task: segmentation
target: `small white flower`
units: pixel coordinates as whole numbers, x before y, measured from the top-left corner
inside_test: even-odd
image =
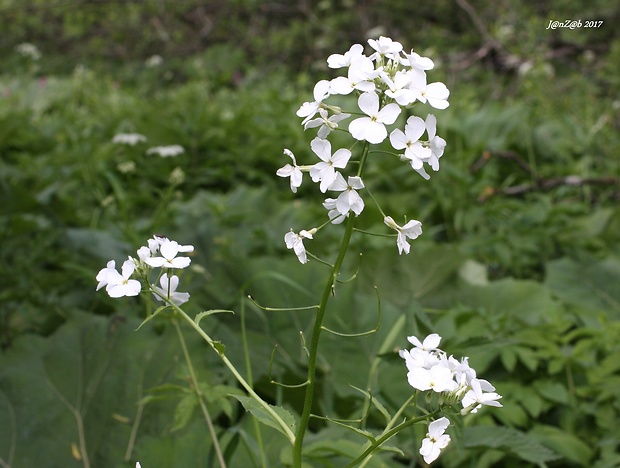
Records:
[[[426,129],[426,124],[420,117],[412,116],[408,118],[405,128],[405,132],[399,129],[395,129],[390,135],[390,142],[395,149],[405,149],[404,156],[410,163],[412,168],[416,170],[422,168],[423,162],[431,157],[431,150],[423,146],[419,139]]]
[[[331,115],[329,118],[327,110],[323,109],[319,109],[319,118],[313,119],[306,122],[304,126],[304,129],[320,127],[317,133],[318,138],[324,139],[334,130],[338,128],[338,122],[351,116],[351,114],[343,113]]]
[[[435,172],[439,170],[439,158],[443,155],[446,144],[446,141],[442,138],[436,135],[436,118],[433,114],[429,114],[426,119],[425,123],[429,140],[429,143],[431,154],[430,158],[428,162]]]
[[[118,273],[115,267],[115,261],[111,259],[107,264],[106,268],[101,269],[97,275],[95,279],[99,282],[96,289],[97,291],[108,284],[109,282],[108,278],[114,273]]]
[[[356,90],[363,92],[367,92],[374,91],[375,85],[372,80],[377,77],[379,72],[375,70],[373,63],[369,58],[363,57],[352,63],[349,68],[347,77],[340,76],[334,79],[330,82],[330,92],[333,94],[347,95]]]
[[[384,217],[384,223],[389,227],[397,231],[397,245],[400,255],[404,252],[408,254],[410,250],[410,246],[406,238],[415,239],[422,234],[422,224],[416,220],[411,220],[401,227],[389,216]]]
[[[163,58],[159,55],[156,54],[148,58],[145,62],[145,66],[148,68],[152,68],[160,66],[163,62]]]
[[[314,86],[313,94],[315,101],[311,102],[304,102],[297,112],[296,115],[304,118],[301,125],[305,125],[307,121],[313,118],[321,106],[323,101],[330,95],[330,82],[326,80],[321,80]]]
[[[313,165],[310,169],[310,176],[314,182],[321,182],[320,187],[321,192],[325,193],[328,188],[333,184],[336,179],[337,173],[335,168],[341,169],[345,168],[352,154],[350,150],[346,149],[339,149],[332,156],[331,151],[331,144],[328,140],[324,140],[319,138],[316,138],[311,141],[311,149],[322,161]]]
[[[297,193],[297,188],[301,185],[303,178],[303,174],[300,168],[297,164],[294,154],[288,149],[284,149],[284,154],[288,155],[292,159],[293,165],[287,164],[281,168],[277,170],[276,174],[281,177],[290,177],[290,186],[293,193]]]
[[[363,55],[364,47],[360,44],[354,44],[344,55],[338,54],[333,54],[328,57],[327,62],[329,67],[334,69],[339,68],[348,67],[357,60],[366,56]]]
[[[426,351],[430,351],[438,349],[439,344],[441,340],[441,336],[435,333],[429,335],[421,342],[416,336],[410,336],[406,339],[417,348]]]
[[[332,224],[340,224],[348,217],[348,213],[344,214],[344,215],[339,212],[336,207],[336,199],[331,198],[327,198],[323,204],[323,205],[328,211],[328,216]]]
[[[29,58],[34,61],[41,59],[41,54],[38,48],[34,44],[28,43],[22,43],[15,48],[18,53],[23,56]]]
[[[428,369],[421,367],[410,369],[407,375],[408,381],[412,387],[421,391],[432,390],[438,393],[452,391],[456,389],[458,385],[454,380],[452,372],[447,368],[439,364],[438,364]]]
[[[150,155],[152,154],[156,154],[163,158],[170,157],[175,157],[185,152],[184,148],[179,145],[170,145],[166,146],[160,146],[149,148],[146,153]]]
[[[176,292],[179,282],[179,278],[175,275],[169,276],[165,274],[160,277],[160,287],[153,285],[151,287],[161,295],[153,293],[153,294],[158,301],[163,301],[162,296],[167,299],[172,303],[179,306],[188,301],[190,297],[189,293],[185,292]]]
[[[141,290],[141,285],[139,281],[130,278],[135,269],[135,264],[132,259],[128,259],[123,264],[120,273],[114,269],[108,272],[106,276],[107,283],[106,290],[110,297],[116,298],[126,296],[137,296]]]
[[[471,389],[465,395],[462,400],[463,409],[461,412],[465,414],[469,412],[476,413],[479,408],[483,405],[498,407],[502,407],[502,404],[497,401],[502,397],[499,394],[495,393],[495,388],[486,380],[474,378],[470,381]]]
[[[146,142],[147,140],[146,136],[136,133],[121,133],[115,135],[112,140],[113,143],[131,145],[129,146],[134,146],[138,143],[142,142]]]
[[[364,207],[364,203],[362,199],[356,191],[364,187],[362,179],[356,176],[349,176],[347,182],[340,173],[336,173],[336,178],[329,188],[329,190],[338,191],[342,192],[336,200],[336,210],[342,215],[346,215],[352,210],[357,216],[361,213]]]
[[[427,436],[422,442],[422,445],[419,452],[423,457],[426,463],[429,464],[436,460],[439,456],[441,451],[448,445],[451,439],[449,435],[444,433],[450,422],[447,418],[443,417],[430,423]]]
[[[404,54],[412,68],[424,71],[432,69],[434,65],[433,61],[427,57],[422,57],[418,54],[411,50],[411,54]]]
[[[301,230],[299,234],[296,233],[291,230],[284,237],[285,242],[288,249],[293,249],[299,260],[303,264],[307,263],[308,261],[305,247],[303,243],[304,238],[308,239],[312,239],[316,229],[312,229],[309,231]]]
[[[358,100],[358,107],[368,116],[358,118],[352,121],[349,125],[349,131],[354,138],[358,140],[365,140],[371,143],[376,144],[381,143],[387,136],[386,124],[393,124],[400,113],[400,108],[398,104],[394,103],[390,103],[379,110],[379,96],[374,92],[366,92],[361,95]]]
[[[397,54],[403,50],[403,47],[401,43],[394,41],[390,38],[382,36],[380,36],[378,40],[370,39],[368,40],[368,44],[381,55]]]
[[[178,252],[190,252],[194,250],[193,246],[189,245],[185,246],[179,245],[176,241],[172,241],[168,239],[164,239],[159,246],[159,252],[162,257],[155,257],[145,258],[144,262],[153,267],[177,268],[180,269],[187,267],[191,263],[191,259],[187,257],[177,257]]]

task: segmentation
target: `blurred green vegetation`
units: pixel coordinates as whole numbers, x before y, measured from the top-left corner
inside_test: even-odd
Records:
[[[298,331],[309,332],[309,316],[265,313],[243,298],[250,293],[261,304],[277,307],[306,305],[316,296],[324,272],[315,261],[302,267],[282,243],[285,231],[316,224],[324,215],[320,195],[304,184],[295,197],[274,171],[284,164],[283,148],[290,148],[302,162],[311,160],[309,132],[304,133],[294,112],[310,97],[315,80],[329,76],[325,58],[382,33],[435,60],[436,76],[451,89],[450,109],[437,113],[438,131],[448,142],[441,170],[426,183],[408,168],[374,160],[366,176],[385,210],[422,220],[425,234],[413,243],[411,256],[398,257],[393,242],[380,237],[354,237],[352,249],[363,252],[358,279],[340,291],[328,328],[352,332],[374,328],[377,320],[375,284],[382,299],[382,326],[374,336],[345,340],[325,336],[317,410],[334,417],[359,418],[362,400],[350,384],[367,390],[392,410],[410,395],[405,369],[395,353],[377,352],[406,346],[406,335],[440,332],[445,350],[468,357],[480,375],[495,383],[506,407],[469,417],[455,433],[453,446],[436,462],[436,466],[619,466],[620,370],[620,131],[620,39],[616,31],[620,11],[612,1],[465,2],[351,1],[86,1],[0,0],[0,262],[0,458],[10,466],[79,466],[79,426],[93,466],[130,466],[139,459],[144,467],[216,465],[211,442],[188,394],[187,371],[173,329],[166,320],[133,332],[148,309],[136,299],[113,300],[95,290],[95,275],[109,259],[123,260],[156,232],[197,247],[192,269],[184,273],[183,284],[192,295],[188,312],[231,307],[238,315],[208,317],[207,329],[227,346],[227,356],[243,369],[240,322],[245,321],[256,389],[271,402],[299,412],[302,393],[270,384],[271,377],[291,384],[304,381],[306,369]],[[237,401],[224,398],[234,384],[207,347],[187,331],[188,344],[231,466],[260,466],[255,427]],[[359,436],[314,421],[309,441],[313,466],[343,466]],[[417,426],[393,440],[405,456],[384,452],[376,456],[376,466],[414,466],[425,428]],[[276,430],[261,429],[270,467],[287,462],[288,456]],[[550,19],[604,20],[601,28],[545,30]],[[334,228],[313,241],[312,251],[328,257],[339,234]],[[150,146],[181,144],[186,153],[166,160],[145,152]],[[360,219],[364,230],[382,232],[382,217],[369,206]],[[114,134],[136,131],[149,139],[135,146],[112,144]],[[19,44],[32,42],[42,53],[37,60],[16,51]],[[365,429],[379,427],[381,414],[371,412]]]

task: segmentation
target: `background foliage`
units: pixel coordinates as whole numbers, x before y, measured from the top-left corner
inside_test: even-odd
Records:
[[[620,415],[620,289],[619,84],[620,41],[616,32],[619,10],[611,1],[539,1],[534,4],[470,1],[407,2],[349,1],[80,1],[4,0],[0,2],[0,246],[0,337],[0,457],[8,466],[78,466],[85,447],[93,466],[131,466],[130,460],[140,460],[143,466],[210,466],[216,462],[206,429],[198,416],[174,330],[166,320],[133,332],[149,309],[134,299],[115,301],[94,292],[96,272],[112,257],[119,262],[157,231],[197,248],[192,268],[183,279],[192,295],[188,311],[232,307],[238,314],[209,316],[209,333],[225,343],[228,357],[243,369],[245,361],[239,326],[245,324],[255,388],[271,402],[299,412],[302,392],[272,385],[269,381],[303,382],[306,372],[299,331],[309,332],[309,317],[299,314],[267,314],[244,299],[246,294],[271,307],[307,305],[316,295],[324,271],[314,261],[302,267],[284,247],[283,236],[289,228],[314,225],[323,214],[318,195],[303,185],[296,198],[274,173],[283,163],[282,148],[291,148],[300,159],[311,160],[308,141],[293,113],[310,96],[314,81],[328,73],[324,58],[372,35],[386,34],[436,61],[438,75],[452,91],[450,108],[438,117],[439,133],[449,141],[440,171],[427,183],[406,168],[396,169],[379,161],[372,167],[373,192],[392,213],[411,213],[424,224],[425,235],[414,243],[409,257],[398,257],[391,239],[355,237],[353,248],[364,252],[358,280],[341,291],[327,327],[350,332],[372,329],[377,323],[375,284],[382,299],[381,329],[369,337],[345,340],[325,335],[317,411],[339,418],[360,418],[363,398],[351,385],[369,391],[388,408],[397,408],[410,394],[402,363],[393,350],[407,346],[406,335],[439,332],[449,353],[468,355],[473,366],[498,387],[505,408],[467,418],[437,466],[620,466],[619,441],[615,428]],[[226,396],[238,391],[211,351],[188,331],[187,339],[231,466],[260,466],[256,428],[240,404]],[[341,466],[354,455],[359,436],[315,421],[308,441],[312,466]],[[414,466],[425,428],[416,426],[393,441],[405,454],[381,453],[373,466]],[[278,432],[260,428],[270,467],[289,461]],[[601,29],[545,30],[550,19],[604,20]],[[144,154],[148,146],[182,144],[187,153],[171,160]],[[111,143],[120,131],[146,134],[149,143],[131,147]],[[38,61],[19,54],[14,47],[23,42],[35,43],[43,55]],[[370,209],[363,215],[366,230],[382,232],[382,218]],[[313,246],[318,254],[330,255],[334,229]],[[381,426],[381,412],[373,410],[364,424],[368,430]],[[155,53],[164,59],[158,67],[144,64]],[[348,269],[357,270],[353,254]]]

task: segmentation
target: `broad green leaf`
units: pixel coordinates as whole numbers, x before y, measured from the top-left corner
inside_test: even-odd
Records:
[[[579,438],[554,426],[541,425],[537,425],[529,432],[529,436],[536,438],[541,443],[551,448],[572,462],[577,463],[581,466],[590,466],[595,451]]]
[[[191,418],[194,412],[194,410],[198,404],[198,400],[196,395],[193,393],[183,397],[179,402],[176,408],[174,415],[174,421],[173,426],[171,430],[173,432],[183,428],[187,425]]]
[[[525,461],[541,465],[558,459],[559,457],[557,453],[541,444],[539,440],[535,437],[514,429],[498,426],[476,426],[463,429],[463,441],[465,447],[486,447],[506,450]]]
[[[246,410],[254,416],[261,422],[279,431],[283,434],[288,437],[284,429],[279,422],[275,420],[273,416],[262,406],[252,398],[233,394],[231,396],[239,400]],[[295,421],[293,415],[285,409],[277,406],[269,405],[269,406],[280,418],[293,433],[295,432]]]

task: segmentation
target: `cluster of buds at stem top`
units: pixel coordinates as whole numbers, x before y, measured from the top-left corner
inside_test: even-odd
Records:
[[[295,155],[288,149],[283,151],[292,161],[276,171],[279,177],[289,177],[291,190],[295,193],[302,183],[304,173],[308,172],[313,182],[318,183],[322,193],[335,192],[339,195],[325,199],[323,204],[328,212],[329,221],[314,230],[319,230],[328,223],[339,224],[353,213],[356,217],[364,210],[364,201],[359,192],[366,188],[358,166],[358,173],[354,175],[343,174],[352,156],[350,149],[342,148],[333,151],[328,138],[335,130],[346,131],[356,140],[379,145],[389,137],[395,158],[408,164],[425,179],[429,179],[427,168],[437,171],[447,142],[436,134],[437,121],[433,113],[424,118],[412,115],[406,121],[403,129],[395,128],[390,132],[389,127],[395,124],[403,109],[408,109],[419,103],[427,103],[435,109],[445,109],[448,105],[449,89],[441,82],[427,83],[426,72],[434,68],[433,61],[414,52],[406,53],[400,43],[383,36],[376,40],[367,40],[372,52],[366,56],[363,45],[355,44],[344,54],[333,54],[326,60],[329,68],[346,70],[346,76],[339,76],[331,80],[320,80],[314,87],[314,100],[303,103],[297,112],[305,130],[318,128],[317,136],[311,143],[311,148],[320,161],[310,165],[298,165]],[[412,219],[401,227],[392,217],[384,215],[385,224],[397,232],[397,246],[400,254],[410,252],[409,241],[421,235],[421,222]],[[295,244],[290,232],[284,239],[288,248],[293,249],[301,263],[309,261],[302,240],[311,238],[306,230],[299,233]],[[331,96],[356,94],[358,109],[348,112],[327,102]],[[354,115],[358,116],[349,122],[347,131],[340,127],[342,123]]]
[[[401,350],[399,354],[405,361],[408,370],[407,377],[409,384],[418,391],[432,391],[439,396],[440,402],[444,405],[458,404],[462,406],[460,414],[476,413],[482,405],[497,407],[503,406],[498,401],[501,397],[488,381],[477,378],[475,370],[469,365],[467,357],[458,360],[438,348],[441,338],[438,334],[430,334],[422,342],[415,336],[408,337],[409,342],[415,346],[409,350]],[[420,453],[428,464],[434,461],[450,441],[450,436],[444,433],[449,425],[449,420],[443,417],[430,423],[428,435],[423,441]]]
[[[171,272],[176,269],[184,269],[190,265],[191,259],[181,254],[193,252],[194,247],[190,245],[181,245],[174,241],[162,236],[154,235],[148,242],[146,246],[140,247],[137,251],[137,258],[129,256],[124,262],[119,273],[116,268],[114,259],[108,262],[106,268],[101,269],[95,278],[98,282],[97,290],[105,288],[110,297],[116,298],[126,296],[138,296],[142,290],[141,279],[147,280],[148,288],[158,301],[164,301],[178,306],[188,301],[190,296],[188,292],[178,292],[179,277]],[[158,275],[159,286],[148,283],[148,279],[156,268],[160,269]]]

